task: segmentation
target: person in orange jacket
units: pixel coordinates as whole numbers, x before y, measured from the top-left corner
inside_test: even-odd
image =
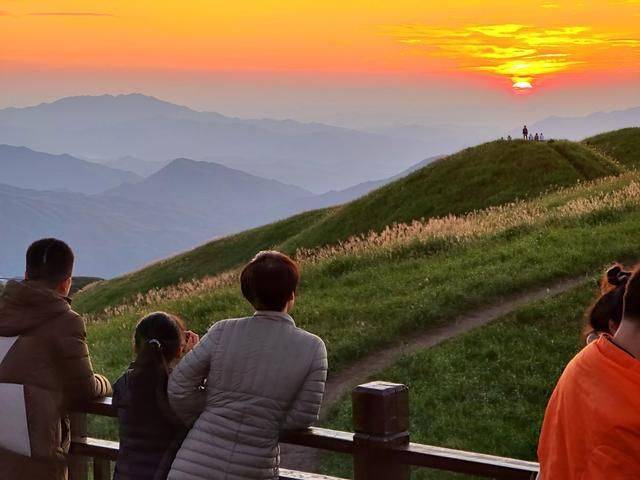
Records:
[[[640,479],[640,360],[640,269],[636,268],[626,284],[622,320],[619,327],[613,336],[605,334],[591,343],[573,358],[564,371],[549,401],[545,415],[538,448],[540,467],[539,480],[603,480],[608,479],[623,480]]]

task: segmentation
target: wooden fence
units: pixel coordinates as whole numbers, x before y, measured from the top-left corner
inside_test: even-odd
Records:
[[[500,480],[534,480],[539,470],[538,463],[411,443],[409,431],[409,408],[408,387],[380,381],[357,386],[352,393],[353,411],[353,433],[317,428],[282,434],[280,441],[284,443],[352,455],[354,468],[354,480],[409,480],[411,467],[423,467]],[[115,417],[116,412],[108,398],[94,402],[72,415],[72,430],[73,438],[71,447],[70,480],[88,480],[90,463],[92,463],[93,480],[111,479],[111,462],[117,460],[118,442],[87,437],[87,414]],[[331,477],[299,472],[281,471],[280,480],[323,480]]]

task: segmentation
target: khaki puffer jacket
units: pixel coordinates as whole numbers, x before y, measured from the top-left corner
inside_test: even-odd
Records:
[[[206,378],[207,401],[204,411],[200,414],[178,453],[170,471],[169,480],[270,480],[278,478],[279,453],[278,438],[282,430],[307,428],[317,419],[324,391],[327,372],[327,355],[325,346],[320,338],[296,327],[291,316],[278,312],[257,312],[253,317],[222,321],[215,324],[192,351],[188,353],[171,374],[168,389],[169,400],[174,410],[187,423],[193,420],[190,400]]]
[[[110,384],[105,378],[94,374],[89,356],[84,321],[78,314],[72,311],[68,300],[37,282],[27,281],[23,282],[9,281],[0,296],[0,479],[57,480],[66,478],[65,461],[69,446],[69,423],[65,414],[75,403],[110,394]]]

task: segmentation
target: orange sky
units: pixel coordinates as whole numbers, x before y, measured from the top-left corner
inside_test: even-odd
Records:
[[[97,3],[80,0],[0,0],[0,72],[11,76],[15,83],[34,72],[67,71],[74,76],[84,71],[158,72],[184,72],[185,77],[204,72],[290,74],[311,73],[346,78],[353,75],[382,76],[437,76],[507,90],[516,86],[536,88],[563,82],[588,82],[591,77],[612,79],[631,74],[637,75],[640,56],[640,0],[449,0],[441,3],[422,0],[373,1],[325,0],[320,1],[284,0],[103,0]]]
[[[67,0],[8,0],[0,3],[3,15],[0,21],[0,59],[5,69],[18,69],[24,66],[162,68],[193,70],[280,70],[336,72],[360,71],[447,72],[469,75],[491,74],[517,80],[534,81],[537,77],[565,71],[616,71],[637,67],[640,56],[640,0],[550,1],[461,1],[435,2],[396,0],[392,2],[348,1],[247,0],[234,2],[205,0],[106,1],[94,2]]]

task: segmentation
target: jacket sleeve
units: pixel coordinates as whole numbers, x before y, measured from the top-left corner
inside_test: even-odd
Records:
[[[206,392],[202,385],[209,373],[215,329],[215,325],[191,351],[184,356],[170,374],[167,393],[170,405],[174,412],[185,425],[192,425],[204,409],[206,398]]]
[[[95,374],[93,370],[86,338],[86,329],[83,319],[77,314],[72,315],[70,328],[60,340],[60,373],[66,403],[74,404],[96,398],[110,395],[112,391],[110,383],[104,376]]]
[[[301,388],[298,392],[288,412],[282,427],[283,430],[287,430],[304,429],[310,427],[318,418],[324,393],[328,367],[327,352],[324,342],[319,340],[308,374]]]

